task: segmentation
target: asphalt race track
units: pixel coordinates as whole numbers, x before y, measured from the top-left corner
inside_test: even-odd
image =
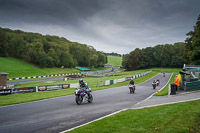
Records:
[[[136,85],[136,90],[135,94],[130,94],[127,86],[108,89],[96,91],[92,92],[94,100],[92,104],[86,103],[81,104],[83,105],[77,105],[75,101],[75,96],[73,95],[33,102],[2,107],[0,107],[0,133],[29,133],[33,132],[40,133],[55,133],[63,131],[79,125],[101,117],[125,108],[129,108],[141,101],[145,99],[155,92],[151,84],[153,80],[160,79],[160,85],[156,88],[161,89],[167,82],[171,75],[170,73],[166,73],[164,78],[161,73],[143,83]]]

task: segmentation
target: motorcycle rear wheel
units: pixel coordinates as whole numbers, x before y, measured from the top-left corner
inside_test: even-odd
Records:
[[[76,96],[75,100],[78,105],[80,105],[81,104],[83,100],[81,96]]]

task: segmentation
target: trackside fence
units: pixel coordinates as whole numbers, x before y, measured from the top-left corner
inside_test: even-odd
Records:
[[[44,91],[57,90],[62,89],[73,88],[77,88],[79,84],[77,83],[73,83],[75,84],[65,84],[53,85],[43,86],[29,87],[19,88],[3,89],[0,90],[0,95],[16,94],[23,93],[37,92]]]
[[[101,80],[97,82],[97,86],[106,86],[110,85],[115,84],[126,81],[131,80],[131,78],[135,79],[146,75],[147,74],[151,73],[153,71],[148,71],[146,72],[145,72],[138,74],[131,76],[133,77],[119,78],[121,79],[107,80],[103,81]]]

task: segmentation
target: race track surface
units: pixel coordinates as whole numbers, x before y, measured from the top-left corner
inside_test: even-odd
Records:
[[[164,78],[161,73],[151,79],[144,82],[136,85],[136,90],[135,94],[130,94],[127,86],[108,89],[96,91],[92,92],[93,98],[94,98],[93,103],[89,104],[90,103],[84,103],[81,105],[77,105],[75,101],[75,96],[73,95],[50,99],[33,102],[3,107],[0,107],[0,133],[33,133],[31,132],[38,133],[55,133],[63,131],[74,127],[109,114],[120,110],[125,108],[129,108],[145,99],[155,92],[151,84],[153,80],[160,79],[160,85],[156,88],[160,89],[166,84],[169,79],[171,75],[170,73],[166,73]]]

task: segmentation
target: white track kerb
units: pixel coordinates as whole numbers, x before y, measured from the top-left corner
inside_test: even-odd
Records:
[[[112,113],[99,118],[89,122],[83,124],[72,128],[61,132],[59,133],[63,133],[74,130],[74,129],[87,125],[96,121],[101,120],[105,118],[119,113],[123,111],[130,110],[139,109],[151,107],[163,105],[170,104],[172,104],[180,102],[184,102],[196,100],[200,99],[200,98],[196,98],[198,99],[184,100],[185,101],[171,102],[162,104],[158,104],[149,106],[145,106],[136,108],[126,108]],[[166,85],[168,84],[173,74],[174,73],[172,73],[168,81],[164,86],[164,87],[162,87],[159,91],[165,88]],[[134,104],[136,105],[150,98],[156,93],[158,92],[156,92],[154,93],[153,94],[142,101],[138,103]],[[145,82],[152,79],[153,77],[149,79],[145,81],[143,82]]]

